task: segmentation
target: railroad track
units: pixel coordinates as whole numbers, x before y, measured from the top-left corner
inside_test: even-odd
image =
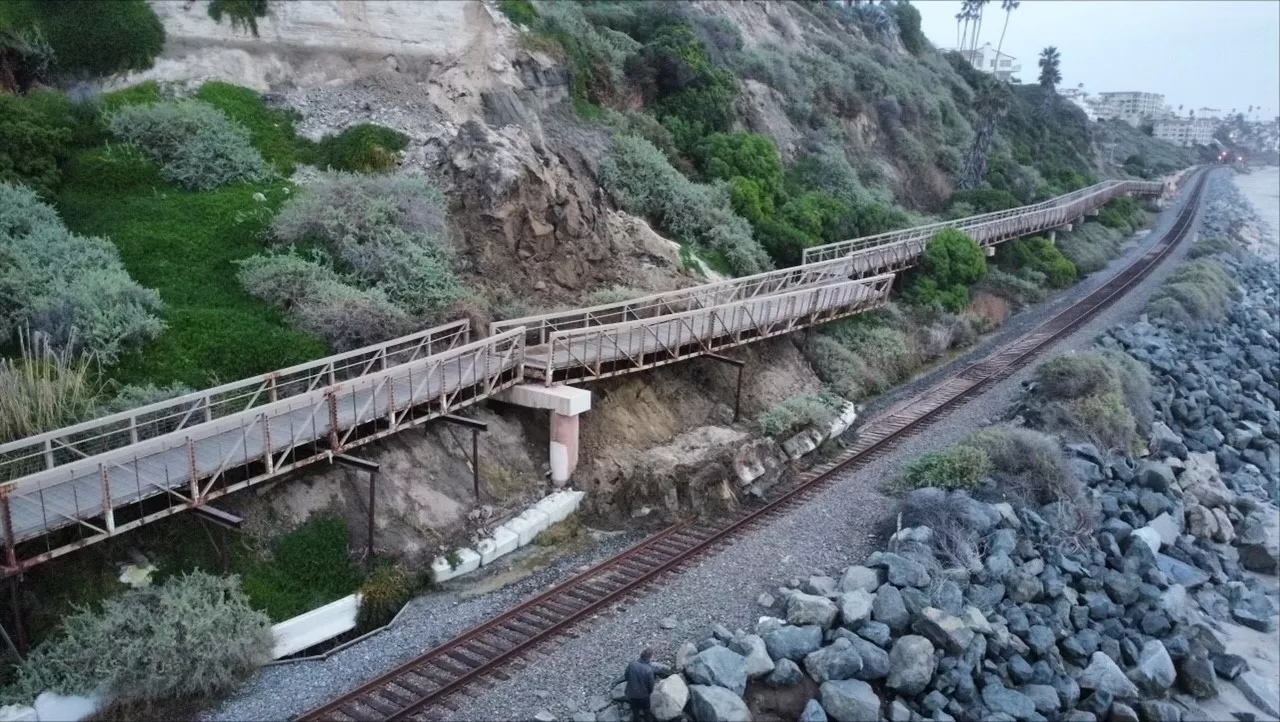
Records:
[[[1169,231],[1150,250],[1095,291],[1017,340],[919,394],[880,413],[865,424],[856,442],[840,457],[802,473],[792,487],[772,499],[722,519],[702,523],[680,522],[500,615],[431,650],[421,656],[298,718],[304,720],[371,722],[431,715],[431,710],[456,709],[450,700],[471,686],[509,679],[501,667],[523,668],[522,660],[537,646],[557,637],[576,637],[572,627],[638,595],[701,556],[722,548],[736,533],[801,506],[842,472],[857,469],[887,454],[902,441],[940,419],[999,380],[1007,378],[1050,343],[1070,333],[1143,279],[1193,228],[1207,172],[1201,170],[1188,199]]]

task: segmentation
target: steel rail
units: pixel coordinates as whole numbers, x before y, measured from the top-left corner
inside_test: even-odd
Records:
[[[795,509],[835,479],[836,475],[862,466],[884,455],[906,438],[941,419],[992,384],[1012,374],[1049,345],[1080,326],[1150,273],[1193,228],[1207,172],[1200,171],[1194,187],[1172,226],[1151,249],[1096,290],[1010,344],[904,402],[878,413],[845,454],[800,475],[795,485],[766,503],[741,511],[729,518],[700,524],[680,522],[531,599],[298,718],[302,720],[399,720],[415,716],[434,706],[453,708],[448,699],[484,678],[508,679],[499,667],[519,660],[536,646],[562,635],[575,636],[570,627],[608,608],[613,603],[636,596],[673,571],[728,543],[736,534],[760,521]]]

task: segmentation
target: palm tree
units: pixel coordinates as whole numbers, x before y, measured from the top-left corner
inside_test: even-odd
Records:
[[[1020,0],[1002,0],[1002,8],[1006,13],[1006,18],[997,48],[996,58],[998,64],[1001,53],[1004,38],[1007,31],[1008,22],[1012,12],[1020,6]]]
[[[977,92],[976,105],[981,121],[957,183],[957,189],[972,189],[980,186],[985,176],[990,145],[999,119],[1008,111],[1010,99],[1008,85],[993,79],[985,79]]]
[[[961,35],[961,41],[957,48],[963,54],[968,45],[969,29],[969,25],[972,18],[972,7],[971,0],[962,0],[962,7],[960,12],[957,16],[958,19],[963,21],[963,31]]]
[[[957,37],[956,48],[958,51],[961,47],[962,42],[961,37],[961,22],[965,16],[963,9],[961,12],[956,14],[955,17],[957,24]]]
[[[1048,46],[1041,52],[1038,62],[1040,69],[1039,83],[1044,93],[1043,110],[1047,113],[1051,110],[1055,94],[1055,88],[1062,78],[1060,70],[1060,54],[1055,46]]]
[[[1181,103],[1178,107],[1178,114],[1180,118],[1184,106]]]
[[[971,54],[976,54],[980,37],[981,28],[983,17],[984,7],[991,0],[971,0],[971,5],[975,19],[975,29],[971,41]]]

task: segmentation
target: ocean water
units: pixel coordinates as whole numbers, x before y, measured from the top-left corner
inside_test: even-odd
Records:
[[[1239,189],[1251,203],[1268,226],[1265,230],[1269,235],[1273,244],[1280,242],[1280,166],[1266,166],[1252,170],[1248,175],[1235,174],[1233,179]]]

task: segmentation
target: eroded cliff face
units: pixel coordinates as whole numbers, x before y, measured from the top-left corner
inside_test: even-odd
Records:
[[[611,141],[606,131],[579,123],[568,105],[568,73],[553,58],[521,48],[510,21],[479,0],[437,2],[313,0],[273,2],[255,37],[209,19],[205,0],[154,0],[170,41],[154,69],[127,79],[193,84],[217,79],[262,90],[272,104],[290,107],[301,115],[298,132],[315,139],[367,121],[397,129],[411,138],[399,172],[429,176],[447,195],[461,272],[479,302],[467,311],[480,330],[498,311],[532,313],[545,308],[578,305],[593,290],[618,286],[645,291],[667,290],[700,282],[683,268],[678,245],[654,232],[645,221],[615,209],[596,176]],[[581,460],[573,485],[588,491],[586,511],[599,523],[617,527],[735,505],[742,496],[785,479],[786,460],[775,442],[757,440],[750,419],[793,394],[814,391],[820,384],[789,338],[744,348],[743,423],[731,422],[736,370],[704,359],[592,385],[593,409],[583,416]],[[380,553],[425,560],[518,512],[549,489],[547,413],[492,402],[465,412],[490,426],[480,438],[481,498],[473,493],[469,432],[437,422],[369,445],[357,453],[382,465],[375,491],[376,542]],[[349,520],[355,543],[363,545],[368,511],[368,477],[340,466],[317,466],[234,502],[253,527],[274,534],[320,512],[337,512]],[[800,135],[786,119],[776,92],[760,86],[758,122],[779,137]],[[318,171],[303,166],[293,180],[306,184]]]

